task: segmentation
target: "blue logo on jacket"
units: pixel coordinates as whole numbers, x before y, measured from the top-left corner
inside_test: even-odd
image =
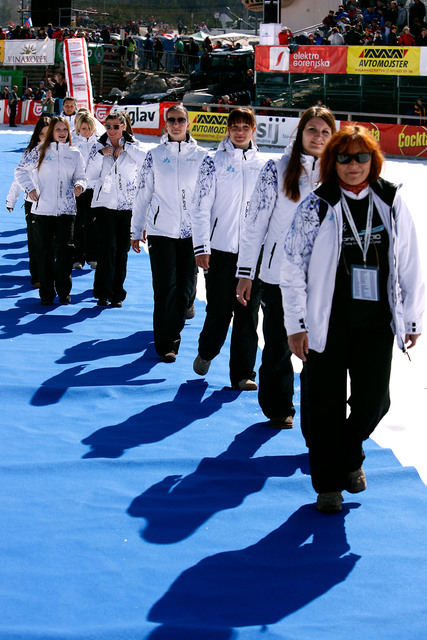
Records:
[[[163,163],[169,163],[171,162],[169,158],[167,157],[165,157],[163,161]]]

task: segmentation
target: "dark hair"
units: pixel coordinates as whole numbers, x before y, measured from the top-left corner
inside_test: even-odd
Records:
[[[252,129],[256,126],[256,121],[255,116],[253,110],[247,107],[238,107],[231,110],[228,117],[227,126],[228,128],[237,123],[242,123],[250,125]]]
[[[181,111],[185,113],[187,121],[189,120],[189,116],[188,111],[182,104],[172,104],[167,110],[165,116],[165,121],[166,121],[168,117],[170,112],[179,111]]]
[[[336,175],[336,158],[338,153],[347,153],[353,142],[357,142],[362,152],[367,152],[371,154],[371,169],[368,177],[368,181],[371,185],[379,178],[384,160],[384,157],[377,142],[365,127],[355,124],[351,124],[342,128],[332,136],[325,148],[321,157],[320,172],[320,178],[322,182],[327,182],[335,179]]]
[[[297,128],[297,132],[289,162],[285,171],[283,189],[287,198],[294,202],[298,202],[300,195],[299,183],[303,167],[301,160],[301,155],[303,152],[303,132],[308,122],[315,117],[323,119],[331,130],[333,135],[336,130],[335,118],[331,111],[323,106],[314,106],[307,109],[302,115]]]
[[[46,134],[45,140],[43,141],[41,149],[38,163],[37,170],[40,170],[40,167],[44,159],[48,146],[52,143],[53,139],[53,133],[55,125],[60,122],[64,123],[66,126],[68,131],[67,142],[71,145],[71,137],[70,130],[68,122],[64,117],[60,116],[56,116],[50,119],[49,128]]]
[[[51,118],[47,116],[40,117],[35,126],[29,143],[25,150],[28,151],[32,151],[40,142],[40,133],[44,127],[49,126]]]

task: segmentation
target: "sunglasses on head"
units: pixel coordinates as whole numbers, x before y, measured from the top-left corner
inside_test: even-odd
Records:
[[[354,159],[358,163],[365,163],[369,161],[371,157],[371,154],[367,152],[362,152],[354,154],[349,154],[339,153],[336,158],[337,162],[341,164],[348,164]]]
[[[178,118],[171,117],[167,117],[167,118],[166,122],[169,124],[173,124],[176,122],[181,125],[187,123],[187,119],[184,117],[176,117]]]
[[[120,129],[121,125],[119,124],[109,125],[111,124],[105,124],[105,128],[108,130],[112,129],[116,130]]]

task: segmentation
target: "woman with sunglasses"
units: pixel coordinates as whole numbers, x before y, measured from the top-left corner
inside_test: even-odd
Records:
[[[16,177],[20,185],[28,194],[33,203],[31,211],[38,273],[40,282],[39,294],[43,305],[51,305],[58,294],[61,305],[70,303],[72,261],[73,231],[76,212],[76,198],[85,190],[87,182],[85,174],[83,158],[79,151],[72,146],[68,122],[61,116],[51,118],[44,141],[36,147],[16,169]]]
[[[141,249],[140,243],[148,241],[154,296],[154,309],[153,320],[155,349],[163,362],[174,362],[180,346],[180,334],[184,326],[188,310],[194,298],[194,286],[196,269],[192,245],[192,230],[190,210],[199,167],[207,153],[189,134],[189,121],[187,109],[180,105],[172,105],[166,112],[165,134],[162,138],[160,144],[148,153],[141,170],[138,193],[133,209],[131,232],[132,236],[131,244],[135,252],[140,253]]]
[[[293,405],[294,375],[284,322],[280,286],[280,271],[283,254],[283,243],[291,221],[299,203],[319,184],[319,158],[331,136],[336,130],[334,115],[324,106],[312,106],[304,112],[298,124],[295,139],[286,149],[279,161],[270,160],[262,170],[250,202],[248,212],[243,222],[237,269],[239,280],[236,293],[238,302],[246,307],[251,297],[252,284],[255,277],[258,260],[263,246],[260,271],[264,345],[259,376],[258,400],[264,415],[270,419],[270,425],[279,428],[292,428],[295,410]]]
[[[36,287],[39,287],[39,278],[36,260],[36,255],[31,210],[33,202],[26,192],[25,197],[24,206],[27,234],[29,262],[29,269],[31,277],[31,284]],[[29,143],[23,153],[19,166],[24,164],[29,153],[42,142],[43,142],[49,127],[51,117],[43,116],[37,121]],[[10,213],[14,208],[22,190],[20,185],[15,177],[8,194],[6,198],[6,207]]]
[[[97,305],[103,307],[110,306],[120,308],[127,295],[124,285],[127,271],[127,262],[130,245],[130,225],[133,203],[136,192],[138,168],[145,158],[145,152],[142,146],[132,135],[126,131],[128,124],[123,112],[109,112],[105,122],[106,131],[93,146],[89,158],[87,169],[89,182],[95,184],[91,207],[95,212],[95,222],[98,233],[98,256],[94,281],[94,297],[98,299]]]
[[[362,464],[365,457],[362,446],[390,407],[389,384],[394,334],[402,351],[414,347],[421,332],[424,292],[414,225],[398,187],[380,178],[383,160],[379,145],[365,128],[350,124],[332,136],[321,157],[320,178],[323,184],[299,205],[285,240],[285,259],[282,266],[281,277],[285,323],[292,352],[304,362],[301,378],[301,424],[308,448],[313,488],[318,493],[317,510],[334,514],[342,509],[342,490],[357,493],[366,489],[366,480]],[[350,397],[347,396],[347,373],[351,379]],[[347,417],[347,403],[351,409]]]
[[[208,372],[211,362],[219,353],[225,341],[232,317],[233,323],[231,336],[229,372],[232,388],[246,391],[257,390],[254,368],[258,341],[257,329],[260,293],[259,278],[255,277],[250,301],[246,307],[241,306],[236,299],[236,268],[242,225],[255,184],[265,162],[253,138],[256,128],[255,116],[250,108],[240,107],[232,110],[228,118],[227,135],[221,142],[214,158],[209,157],[205,159],[199,173],[193,212],[193,241],[197,265],[205,270],[207,304],[205,322],[199,338],[198,353],[193,364],[194,373],[204,376]]]

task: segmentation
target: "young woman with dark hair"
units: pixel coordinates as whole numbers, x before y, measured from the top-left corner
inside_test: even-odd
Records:
[[[83,192],[87,183],[82,156],[78,150],[72,147],[69,125],[65,119],[59,116],[51,119],[44,141],[30,152],[23,163],[16,169],[16,177],[19,183],[26,191],[33,202],[31,211],[33,218],[34,238],[40,282],[40,296],[42,305],[51,305],[58,294],[61,305],[70,303],[73,230],[76,211],[75,198]]]
[[[333,114],[324,106],[313,106],[306,110],[299,121],[295,139],[286,149],[281,159],[277,162],[270,160],[262,170],[250,202],[248,212],[244,220],[240,245],[237,272],[239,279],[237,290],[237,300],[245,307],[252,297],[252,286],[259,257],[263,248],[260,272],[261,288],[261,305],[263,312],[263,325],[264,345],[259,373],[259,401],[262,411],[270,420],[270,424],[277,428],[292,428],[295,410],[293,405],[294,375],[284,322],[280,288],[280,269],[283,256],[283,241],[299,202],[317,186],[319,181],[319,157],[336,128]]]
[[[219,353],[225,341],[230,323],[233,317],[230,352],[229,371],[231,385],[238,390],[257,390],[254,368],[258,341],[257,328],[259,305],[259,281],[256,273],[251,298],[246,307],[241,306],[236,298],[236,267],[243,222],[256,181],[265,161],[259,151],[253,138],[256,128],[255,116],[250,108],[240,107],[232,110],[228,118],[227,131],[228,135],[222,140],[214,157],[206,157],[199,172],[192,216],[193,222],[193,242],[197,265],[204,269],[205,274],[207,302],[205,322],[199,338],[198,354],[193,363],[193,369],[199,375],[206,375],[212,361]]]
[[[36,260],[36,254],[35,249],[31,209],[33,201],[29,197],[26,192],[24,206],[27,234],[29,261],[29,269],[31,277],[31,282],[34,286],[39,287],[39,278]],[[50,117],[43,116],[37,121],[29,143],[23,153],[19,166],[23,163],[31,151],[44,140],[50,123]],[[6,206],[9,212],[13,210],[15,206],[22,189],[15,176],[6,199]]]

